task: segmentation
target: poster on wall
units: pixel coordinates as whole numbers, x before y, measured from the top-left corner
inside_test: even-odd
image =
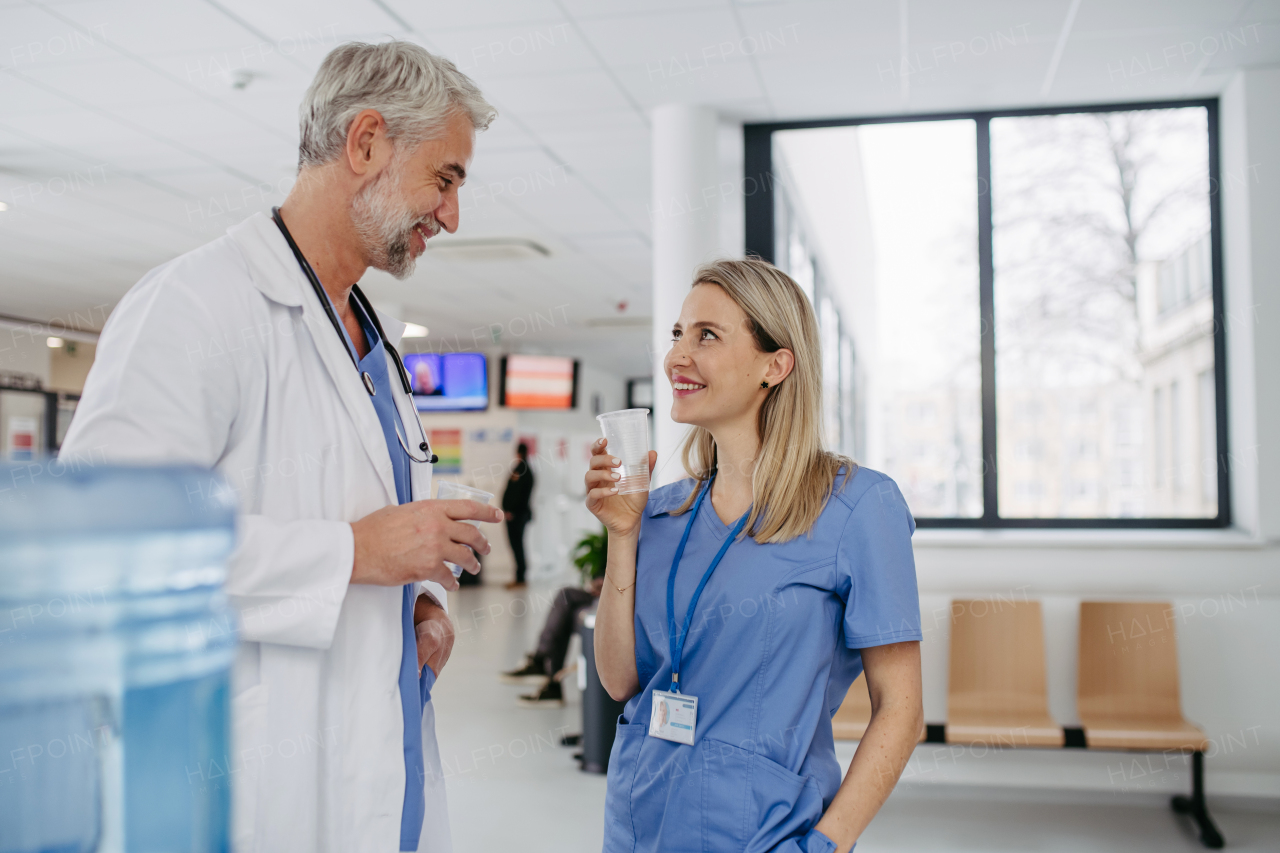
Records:
[[[37,418],[26,416],[11,416],[9,420],[7,458],[12,461],[28,461],[33,459],[36,447],[36,434],[38,427]]]
[[[455,475],[462,473],[462,429],[431,429],[429,433],[429,439],[432,451],[439,458],[433,467],[433,473]]]

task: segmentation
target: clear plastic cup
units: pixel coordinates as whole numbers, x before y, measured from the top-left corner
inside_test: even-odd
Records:
[[[448,481],[440,481],[437,492],[437,500],[473,500],[479,503],[488,505],[495,495],[479,489]],[[459,577],[464,570],[461,566],[445,561],[455,577]],[[464,520],[478,528],[480,523],[475,520]]]
[[[648,408],[634,408],[605,413],[597,416],[607,443],[606,451],[621,461],[620,479],[616,484],[619,494],[623,494],[648,491],[650,483],[648,462],[649,442]]]

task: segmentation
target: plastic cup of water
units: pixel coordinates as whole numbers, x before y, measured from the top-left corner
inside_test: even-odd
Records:
[[[648,460],[649,442],[648,408],[634,408],[605,413],[597,416],[607,443],[606,452],[622,461],[619,472],[622,478],[615,483],[619,494],[642,492],[648,491],[650,484]]]
[[[437,500],[473,500],[479,503],[488,505],[493,498],[493,494],[475,488],[449,481],[440,481],[437,492]],[[459,577],[464,570],[461,566],[445,561],[455,577]],[[478,528],[480,522],[468,519],[466,522]]]

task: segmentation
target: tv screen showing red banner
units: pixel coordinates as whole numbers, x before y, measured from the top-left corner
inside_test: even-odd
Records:
[[[576,404],[577,378],[578,363],[572,358],[553,356],[519,355],[508,355],[503,360],[502,378],[503,382],[502,393],[503,405],[512,408],[535,409],[573,409]]]

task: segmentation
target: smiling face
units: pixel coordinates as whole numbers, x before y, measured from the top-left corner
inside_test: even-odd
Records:
[[[672,417],[674,421],[703,427],[713,432],[720,426],[753,420],[768,393],[760,384],[767,379],[774,386],[790,372],[791,353],[784,349],[771,354],[761,351],[753,333],[752,324],[744,311],[720,286],[700,283],[692,289],[684,302],[680,316],[673,328],[673,344],[664,361],[665,372],[673,388]]]
[[[451,116],[443,134],[410,149],[402,150],[397,146],[384,168],[355,195],[352,202],[352,221],[362,241],[368,265],[403,279],[412,273],[416,260],[425,249],[427,240],[442,230],[454,234],[459,224],[458,192],[464,181],[473,154],[474,128],[465,113],[457,112]]]

